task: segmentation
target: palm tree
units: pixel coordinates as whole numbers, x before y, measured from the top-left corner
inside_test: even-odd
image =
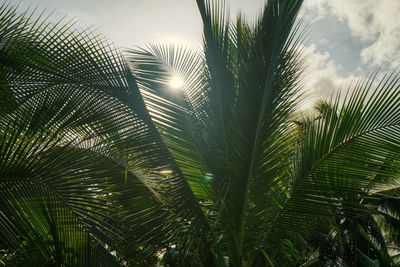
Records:
[[[104,38],[88,30],[81,32],[72,31],[73,21],[61,21],[54,25],[41,18],[34,20],[29,13],[19,14],[7,3],[0,6],[0,58],[1,62],[0,147],[0,263],[14,265],[48,265],[109,266],[125,264],[151,265],[162,256],[164,264],[190,266],[282,266],[319,264],[330,261],[332,265],[345,262],[345,254],[327,252],[326,245],[346,246],[346,242],[340,236],[355,228],[364,240],[369,240],[372,248],[352,247],[367,262],[386,262],[385,246],[367,226],[382,217],[381,231],[393,240],[399,216],[394,211],[384,210],[396,195],[398,173],[400,106],[397,74],[390,75],[375,86],[374,77],[360,81],[350,93],[342,98],[340,94],[328,101],[317,117],[298,123],[301,104],[304,66],[302,24],[295,21],[302,1],[268,0],[260,18],[250,25],[242,16],[232,22],[222,3],[197,0],[204,31],[203,50],[153,44],[144,49],[126,51],[127,59]],[[184,81],[179,92],[168,91],[168,82],[176,76]]]
[[[29,266],[35,265],[102,266],[120,265],[122,258],[113,256],[110,252],[117,251],[126,257],[134,257],[139,264],[141,257],[146,259],[145,264],[157,250],[167,245],[166,234],[174,231],[176,226],[168,222],[176,219],[164,207],[167,198],[160,199],[166,190],[160,181],[166,181],[165,177],[156,170],[160,167],[174,169],[175,165],[153,125],[145,107],[134,79],[120,53],[102,37],[90,31],[76,32],[71,30],[74,21],[61,21],[54,25],[40,19],[34,20],[30,18],[33,14],[18,14],[15,8],[4,3],[0,8],[1,70],[0,177],[0,245],[2,249],[1,263],[8,265]],[[190,206],[191,192],[185,181],[178,177],[167,182],[177,191],[167,193],[169,197],[185,198]],[[185,206],[175,210],[186,216]]]

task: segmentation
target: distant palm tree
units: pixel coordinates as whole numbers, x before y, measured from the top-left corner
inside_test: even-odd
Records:
[[[15,266],[49,265],[74,266],[154,265],[159,260],[172,266],[264,266],[392,264],[387,244],[397,246],[396,233],[400,215],[393,204],[398,197],[400,107],[398,75],[393,74],[375,85],[372,78],[360,81],[346,97],[337,96],[319,107],[315,116],[300,118],[304,64],[302,23],[295,23],[302,1],[269,0],[266,4],[261,17],[249,25],[242,16],[233,22],[220,3],[197,0],[204,27],[204,47],[202,51],[165,45],[150,45],[147,49],[126,51],[127,61],[108,41],[88,30],[81,32],[72,31],[73,22],[63,22],[53,25],[41,19],[33,20],[28,13],[20,15],[8,4],[0,6],[0,95],[0,264]],[[183,81],[173,83],[179,90],[172,91],[168,84],[177,77]]]

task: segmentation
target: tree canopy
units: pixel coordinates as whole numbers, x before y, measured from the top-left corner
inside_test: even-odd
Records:
[[[268,0],[260,17],[252,24],[240,16],[233,20],[226,11],[225,1],[196,0],[203,23],[203,49],[163,44],[152,44],[140,49],[120,50],[104,37],[90,30],[76,31],[73,20],[63,19],[54,24],[48,18],[33,11],[22,12],[6,2],[0,8],[0,266],[153,266],[158,262],[170,266],[392,266],[398,265],[400,217],[398,184],[400,147],[400,104],[399,75],[396,71],[377,81],[375,72],[346,91],[316,103],[314,112],[306,116],[302,108],[307,57],[304,51],[304,25],[297,17],[303,1],[295,0]],[[179,90],[171,91],[170,82],[177,78]]]

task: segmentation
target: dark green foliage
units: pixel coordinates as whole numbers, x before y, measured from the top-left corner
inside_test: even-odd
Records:
[[[241,15],[234,22],[225,11],[224,3],[197,0],[204,27],[203,51],[167,45],[149,45],[146,49],[125,51],[128,60],[104,38],[88,30],[79,32],[72,30],[74,21],[61,21],[54,25],[41,18],[32,19],[30,13],[18,14],[13,6],[5,4],[0,7],[0,216],[0,265],[17,266],[111,266],[128,265],[151,266],[161,259],[166,266],[390,266],[396,264],[399,243],[400,215],[398,199],[400,104],[399,77],[397,72],[375,84],[374,77],[359,82],[348,95],[335,97],[319,104],[314,115],[304,119],[300,117],[304,65],[302,24],[295,21],[302,1],[269,0],[260,18],[251,26]],[[174,75],[184,80],[180,91],[171,91],[167,84]]]

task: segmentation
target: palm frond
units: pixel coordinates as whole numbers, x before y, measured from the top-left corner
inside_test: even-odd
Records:
[[[70,264],[74,261],[89,261],[93,266],[102,261],[118,264],[118,259],[110,255],[111,249],[128,254],[127,247],[134,251],[141,246],[153,243],[151,254],[169,243],[169,234],[179,228],[173,222],[179,219],[178,225],[196,224],[199,213],[192,209],[198,205],[186,183],[178,175],[168,178],[154,170],[166,167],[176,171],[175,164],[151,121],[135,81],[121,54],[105,39],[90,31],[76,32],[72,29],[73,22],[47,24],[16,13],[13,7],[2,5],[1,12],[5,14],[1,29],[1,52],[3,56],[1,76],[2,91],[7,97],[1,98],[2,114],[0,126],[1,145],[0,149],[2,197],[1,214],[3,231],[0,239],[15,253],[20,250],[19,244],[27,241],[30,247],[35,244],[42,248],[40,255],[44,261]],[[72,223],[63,236],[59,229],[66,224],[63,220],[64,215]],[[85,241],[79,246],[73,242],[74,238]],[[169,204],[167,198],[161,199],[161,195],[172,197]],[[10,221],[17,229],[9,229]],[[30,252],[23,252],[24,258]]]

